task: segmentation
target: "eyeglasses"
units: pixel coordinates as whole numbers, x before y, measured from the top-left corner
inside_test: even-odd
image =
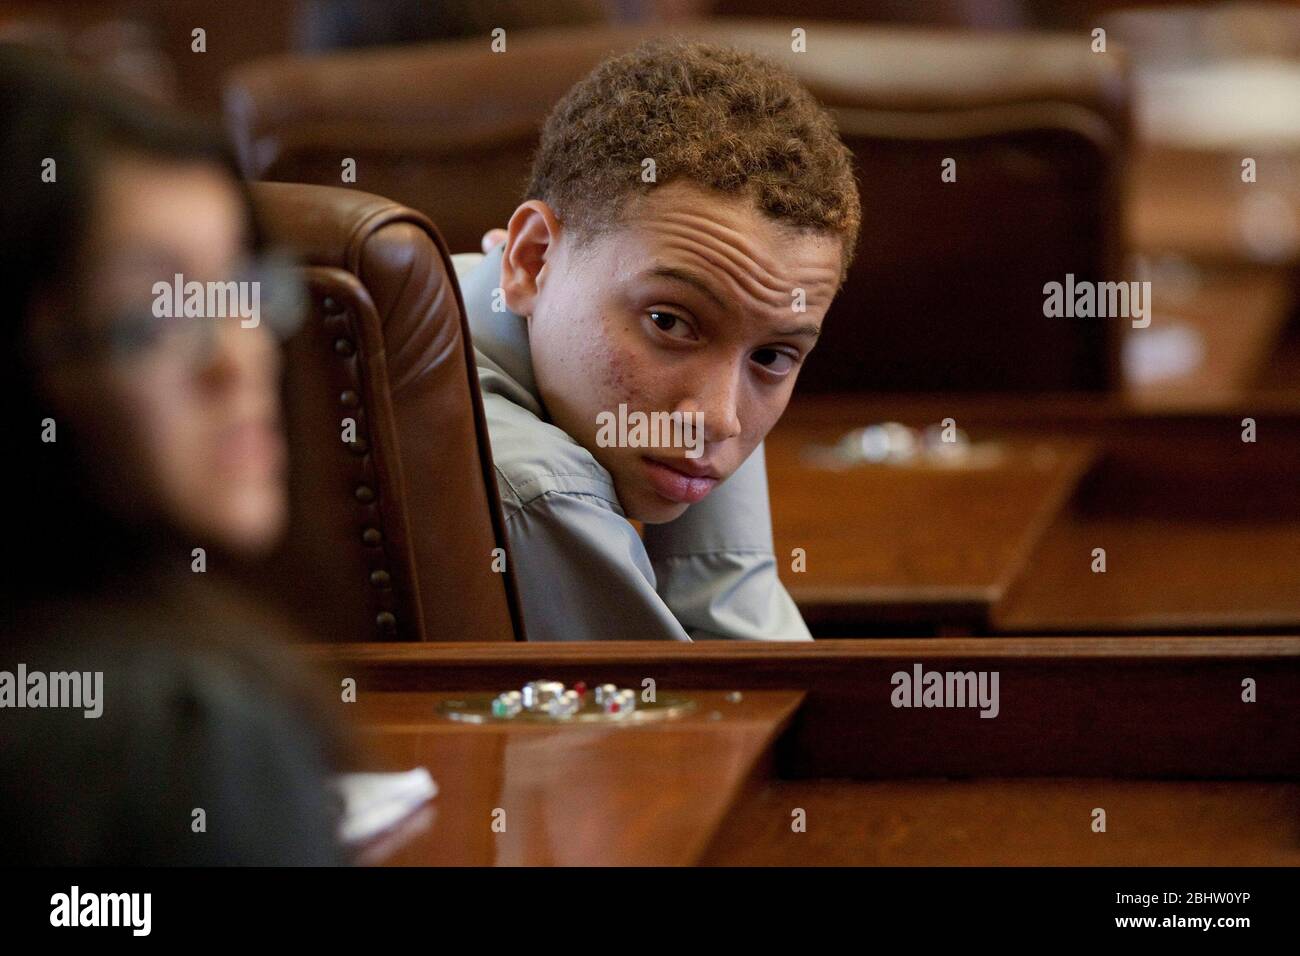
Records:
[[[251,333],[264,325],[281,343],[294,335],[305,317],[307,297],[294,260],[278,251],[247,260],[229,279],[201,282],[178,275],[153,283],[153,304],[127,311],[96,327],[70,330],[45,343],[45,354],[52,358],[102,358],[123,363],[154,357],[164,357],[197,367],[211,360],[222,329],[236,327]]]

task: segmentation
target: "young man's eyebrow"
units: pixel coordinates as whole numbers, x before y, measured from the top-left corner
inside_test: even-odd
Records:
[[[724,312],[730,311],[730,307],[718,296],[702,277],[688,270],[661,265],[642,274],[646,276],[660,277],[682,282],[695,287],[713,301]],[[787,328],[775,330],[774,335],[786,337],[809,337],[816,339],[820,334],[820,327],[810,323]]]
[[[786,337],[795,337],[804,336],[811,337],[815,339],[820,336],[820,327],[810,324],[806,324],[784,329],[775,330],[774,335]]]
[[[660,266],[646,271],[643,275],[648,276],[666,278],[684,283],[692,286],[709,298],[719,309],[725,312],[730,312],[731,308],[713,289],[702,277],[688,270],[669,266]]]

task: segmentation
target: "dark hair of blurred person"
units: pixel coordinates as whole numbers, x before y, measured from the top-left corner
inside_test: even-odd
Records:
[[[252,329],[231,318],[159,319],[154,311],[154,282],[261,279],[260,242],[246,193],[223,142],[207,128],[106,87],[104,82],[27,50],[0,46],[0,255],[10,276],[0,352],[0,386],[11,435],[11,471],[23,488],[8,510],[12,559],[0,591],[14,615],[0,644],[0,671],[103,671],[103,717],[87,719],[81,710],[0,709],[0,843],[10,864],[339,863],[334,810],[324,783],[338,759],[338,745],[269,620],[215,579],[233,562],[271,547],[286,524],[286,452],[279,421],[279,352],[270,315]]]

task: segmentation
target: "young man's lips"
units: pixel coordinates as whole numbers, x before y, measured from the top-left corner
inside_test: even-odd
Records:
[[[676,461],[671,465],[661,460],[642,457],[651,484],[659,495],[673,502],[690,504],[700,501],[709,494],[720,480],[711,469],[701,469],[692,462]]]

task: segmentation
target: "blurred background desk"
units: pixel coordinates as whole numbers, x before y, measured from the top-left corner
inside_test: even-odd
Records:
[[[1121,399],[1058,398],[870,399],[815,397],[796,401],[768,440],[776,553],[783,578],[818,637],[908,630],[913,633],[1253,631],[1300,628],[1300,502],[1294,490],[1300,469],[1300,405],[1287,400],[1247,402],[1180,411],[1141,409]],[[951,417],[975,444],[1004,449],[999,467],[946,469],[862,464],[840,472],[806,461],[806,449],[828,445],[850,430],[873,422],[896,421],[921,428]],[[1256,442],[1242,442],[1242,420],[1256,421]],[[796,571],[791,556],[796,547],[806,552],[806,571]],[[1105,573],[1092,571],[1096,548],[1105,549]]]

